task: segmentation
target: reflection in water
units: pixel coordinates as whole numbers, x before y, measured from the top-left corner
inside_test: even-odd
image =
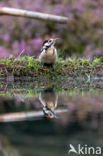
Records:
[[[43,106],[43,108],[44,116],[48,118],[54,118],[55,117],[56,119],[55,108],[57,107],[58,97],[57,93],[52,89],[50,88],[46,89],[45,89],[40,93],[39,98],[40,101]]]
[[[32,98],[33,98],[31,102],[31,98],[27,98],[25,99],[15,96],[11,98],[2,98],[1,96],[1,105],[2,107],[3,105],[3,111],[1,107],[1,113],[3,114],[0,114],[0,122],[8,122],[21,121],[28,120],[32,119],[35,120],[39,119],[44,116],[48,118],[58,118],[56,114],[68,112],[66,108],[59,109],[59,108],[57,109],[58,98],[58,94],[52,89],[48,88],[49,89],[45,89],[42,91],[40,93],[37,97],[33,96]],[[37,111],[36,108],[36,107],[38,103],[39,107]],[[36,105],[37,100],[38,102]],[[24,110],[21,109],[24,108]],[[6,106],[5,104],[6,101]],[[20,107],[19,109],[17,108]],[[5,114],[4,112],[5,110]],[[20,111],[17,111],[18,110]]]
[[[77,89],[77,88],[64,91],[58,93],[55,89],[48,88],[43,90],[40,92],[41,89],[36,92],[32,87],[25,89],[21,85],[17,88],[12,88],[11,85],[5,91],[0,89],[0,150],[0,156],[41,156],[45,155],[50,156],[48,155],[59,156],[64,156],[68,155],[68,150],[69,144],[74,144],[76,148],[78,144],[93,146],[102,146],[103,140],[103,103],[102,90],[97,90],[96,94],[93,93],[96,92],[92,89],[87,88],[87,89],[83,88]],[[46,118],[43,117],[46,116]]]

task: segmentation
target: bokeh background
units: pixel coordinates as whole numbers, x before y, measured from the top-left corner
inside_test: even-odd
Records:
[[[50,0],[52,1],[44,0],[37,0],[39,1],[33,0],[0,0],[0,7],[10,7],[24,9],[46,13],[54,14],[56,15],[67,16],[68,18],[68,24],[60,24],[49,22],[40,21],[33,19],[16,17],[8,16],[0,16],[0,58],[4,57],[15,56],[19,55],[21,51],[25,51],[23,52],[30,55],[33,55],[37,57],[40,51],[42,44],[43,40],[53,37],[59,37],[62,39],[60,43],[58,43],[58,49],[59,49],[63,52],[63,56],[84,56],[89,58],[93,58],[95,56],[103,56],[103,0],[78,0],[80,1],[74,0]]]

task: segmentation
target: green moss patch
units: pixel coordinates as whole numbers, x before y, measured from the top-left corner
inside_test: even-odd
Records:
[[[13,58],[9,58],[1,59],[0,62],[0,77],[6,77],[11,74],[13,74],[14,78],[21,78],[25,76],[26,77],[31,77],[37,79],[43,78],[43,77],[48,79],[57,78],[55,79],[64,78],[72,77],[85,76],[102,76],[103,74],[103,58],[94,58],[93,60],[89,60],[84,58],[70,58],[67,60],[62,60],[60,59],[53,67],[47,67],[42,65],[39,60],[34,58],[30,56],[25,56],[27,57]]]

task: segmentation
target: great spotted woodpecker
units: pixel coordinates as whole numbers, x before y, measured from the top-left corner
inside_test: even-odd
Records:
[[[39,99],[42,105],[43,105],[43,109],[44,115],[46,118],[57,118],[57,117],[55,113],[55,109],[57,106],[58,100],[58,96],[56,92],[53,91],[55,90],[48,88],[50,89],[46,89],[41,92],[39,96]]]
[[[54,46],[56,42],[59,38],[54,38],[56,39],[45,40],[43,44],[43,46],[41,50],[41,52],[39,56],[39,59],[42,64],[47,65],[52,65],[56,63],[57,61],[58,56],[57,55],[57,51],[55,47]]]

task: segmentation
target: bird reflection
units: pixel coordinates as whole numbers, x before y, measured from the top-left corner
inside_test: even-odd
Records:
[[[46,89],[45,89],[40,93],[39,98],[40,101],[43,106],[43,108],[44,116],[48,118],[57,118],[57,117],[55,113],[55,108],[57,107],[58,97],[57,93],[52,89],[50,88]]]

